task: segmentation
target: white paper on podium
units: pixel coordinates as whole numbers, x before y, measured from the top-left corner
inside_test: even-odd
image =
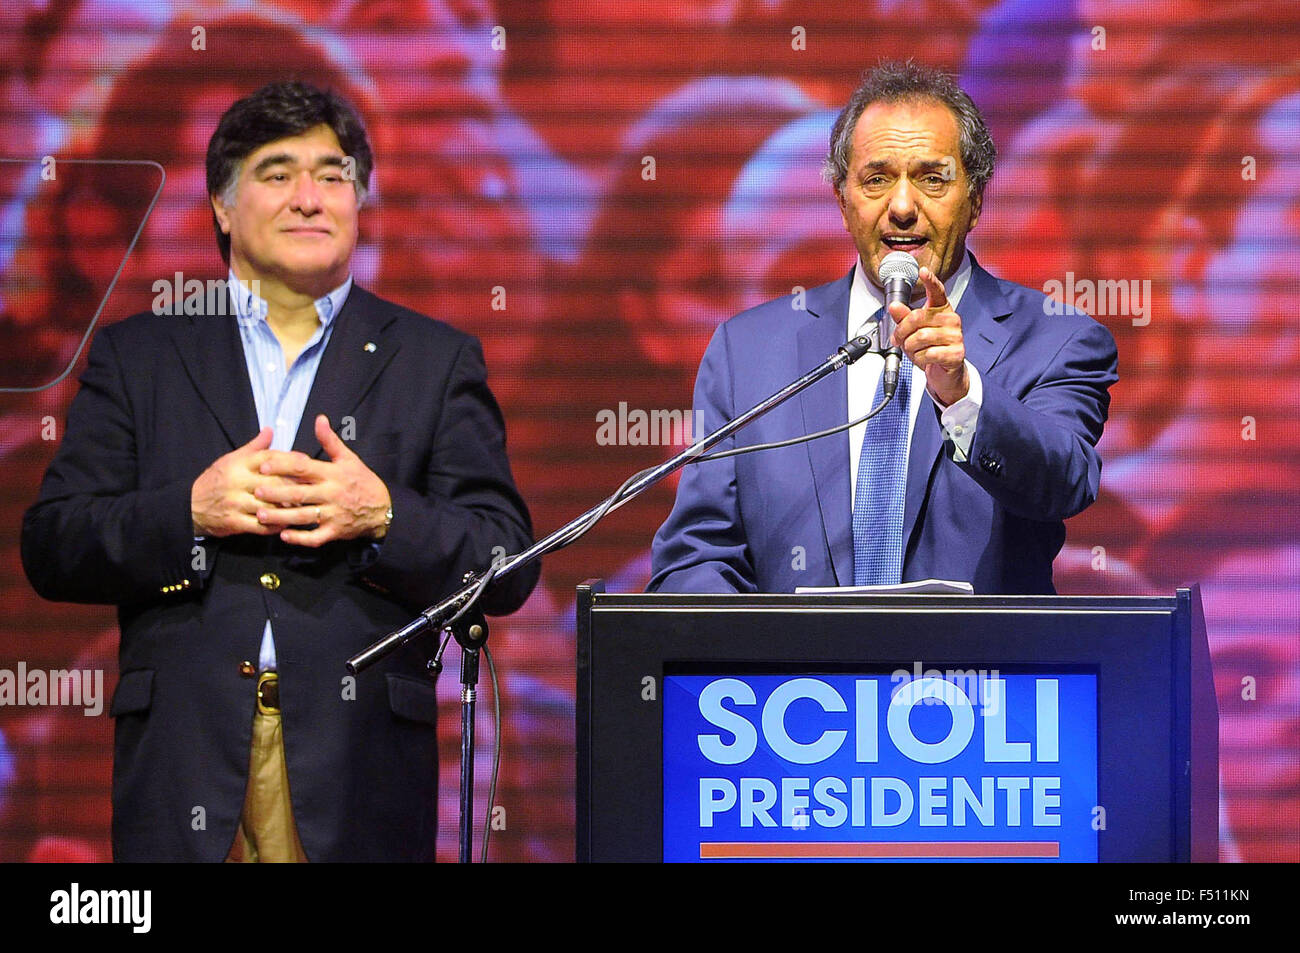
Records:
[[[933,594],[974,595],[973,587],[969,582],[932,579],[927,579],[893,585],[875,585],[832,587],[796,587],[795,594]]]

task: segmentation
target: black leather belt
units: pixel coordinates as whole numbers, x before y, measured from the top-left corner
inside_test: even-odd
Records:
[[[257,694],[259,710],[265,713],[278,713],[280,709],[280,701],[278,676],[276,672],[264,672],[259,677]]]

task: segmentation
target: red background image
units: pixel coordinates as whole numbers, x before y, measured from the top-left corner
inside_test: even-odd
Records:
[[[257,12],[165,2],[54,0],[8,3],[0,14],[0,409],[0,669],[103,668],[107,694],[116,682],[116,626],[113,608],[44,603],[28,587],[19,562],[18,529],[56,446],[83,365],[87,330],[149,308],[156,279],[224,277],[206,201],[202,157],[215,120],[233,99],[271,81],[298,77],[343,92],[363,113],[377,160],[353,275],[372,291],[480,336],[507,422],[511,462],[540,534],[556,528],[674,447],[599,441],[601,410],[689,410],[697,361],[718,322],[755,302],[841,277],[855,256],[819,167],[832,120],[864,69],[882,58],[912,57],[955,73],[988,117],[1000,158],[969,245],[991,271],[1038,290],[1117,280],[1142,289],[1141,311],[1095,314],[1117,337],[1121,370],[1103,440],[1102,499],[1072,522],[1055,574],[1062,593],[1160,593],[1202,582],[1221,710],[1222,859],[1300,861],[1300,446],[1291,429],[1300,407],[1300,7],[1291,0],[1147,0],[863,0],[628,0],[263,2]],[[673,501],[669,484],[619,511],[576,546],[546,559],[540,588],[519,614],[495,623],[492,646],[501,678],[503,756],[493,859],[572,860],[574,850],[574,584],[599,575],[615,590],[639,590],[649,578],[649,542]],[[108,859],[112,721],[71,708],[0,707],[0,860]],[[453,670],[441,679],[443,766],[458,761],[458,688]],[[455,858],[456,771],[442,771],[440,857]],[[488,719],[481,717],[478,804],[486,803]],[[56,157],[58,176],[42,176],[42,157]]]

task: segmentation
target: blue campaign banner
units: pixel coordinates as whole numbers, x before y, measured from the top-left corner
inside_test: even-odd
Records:
[[[1096,674],[1014,674],[968,670],[922,671],[919,664],[913,672],[792,675],[668,675],[663,692],[664,861],[733,860],[1096,861],[1098,854]]]

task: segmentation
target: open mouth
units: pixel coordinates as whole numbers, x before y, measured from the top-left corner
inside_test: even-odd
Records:
[[[910,235],[891,235],[882,237],[883,243],[891,250],[898,250],[912,252],[927,245],[928,240],[920,236]]]

